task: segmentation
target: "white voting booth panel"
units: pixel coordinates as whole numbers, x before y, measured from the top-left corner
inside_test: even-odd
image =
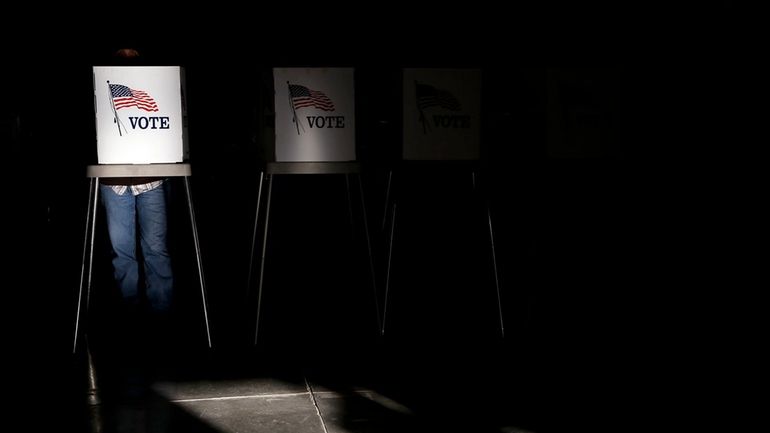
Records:
[[[473,69],[408,69],[403,69],[403,160],[475,160],[480,158],[481,94],[481,71]]]
[[[182,162],[185,156],[185,135],[182,86],[183,82],[182,68],[175,66],[151,67],[109,67],[95,66],[93,70],[97,140],[97,152],[99,164],[142,164]]]
[[[355,144],[354,68],[275,68],[273,72],[275,95],[275,153],[277,162],[333,162],[352,161],[356,159]]]

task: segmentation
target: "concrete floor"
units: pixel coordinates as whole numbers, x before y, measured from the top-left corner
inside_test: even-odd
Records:
[[[301,357],[295,352],[291,356],[260,354],[229,354],[222,357],[197,350],[177,353],[165,359],[159,359],[156,355],[128,362],[113,356],[94,356],[94,368],[97,374],[99,405],[89,405],[83,365],[73,368],[73,374],[81,374],[81,380],[68,392],[72,411],[67,422],[86,431],[183,432],[392,432],[453,431],[507,432],[520,431],[547,431],[546,425],[537,425],[535,395],[521,395],[523,388],[515,385],[504,361],[486,358],[495,354],[478,352],[479,359],[472,361],[465,357],[452,359],[434,349],[413,349],[412,353],[336,352],[313,351]]]
[[[18,270],[43,289],[10,292],[9,305],[23,313],[9,325],[8,358],[7,379],[21,388],[12,414],[37,431],[129,432],[549,432],[583,430],[626,431],[677,409],[675,393],[661,393],[659,385],[671,372],[678,345],[670,338],[650,338],[665,327],[645,314],[660,280],[637,266],[650,250],[636,248],[643,234],[622,229],[622,219],[601,231],[592,214],[583,215],[573,209],[603,202],[600,194],[557,193],[546,217],[533,225],[514,207],[496,209],[498,256],[506,333],[501,337],[495,288],[490,267],[486,220],[472,199],[468,176],[425,178],[428,190],[402,188],[390,281],[386,334],[379,334],[369,268],[359,234],[351,230],[343,178],[287,179],[275,185],[258,346],[254,346],[256,289],[246,285],[255,200],[238,200],[241,190],[254,190],[254,179],[244,179],[225,195],[214,178],[195,191],[209,299],[214,349],[207,348],[196,270],[183,195],[176,195],[171,236],[177,279],[177,309],[168,331],[160,334],[145,324],[133,327],[118,315],[120,299],[112,285],[104,225],[97,229],[94,284],[87,329],[102,404],[90,407],[87,398],[87,360],[83,345],[72,355],[73,320],[83,233],[82,213],[37,224],[45,229],[24,240],[28,258]],[[383,306],[388,233],[381,228],[382,205],[369,212],[380,312]],[[564,213],[579,218],[570,225],[560,224]]]

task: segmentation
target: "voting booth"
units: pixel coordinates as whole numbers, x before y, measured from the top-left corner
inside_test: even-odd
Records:
[[[80,281],[78,294],[73,347],[73,353],[77,352],[78,342],[84,332],[81,320],[84,312],[88,310],[92,278],[93,253],[99,194],[100,179],[113,177],[183,177],[195,249],[203,316],[208,347],[212,347],[207,301],[198,234],[189,182],[191,171],[187,142],[186,113],[183,68],[176,66],[93,66],[94,115],[95,113],[98,164],[88,166],[86,174],[90,182]]]
[[[373,262],[361,176],[360,163],[356,161],[355,85],[353,68],[272,68],[273,97],[275,119],[274,140],[274,160],[267,163],[264,171],[260,173],[247,290],[251,290],[258,234],[261,233],[256,322],[254,345],[258,340],[267,248],[273,185],[277,178],[284,175],[312,175],[323,174],[344,175],[351,222],[354,226],[352,181],[357,180],[359,193],[360,213],[363,224],[372,285],[374,292],[378,327],[380,322]],[[267,194],[263,212],[262,197],[264,190]]]
[[[389,304],[392,261],[398,250],[394,246],[400,243],[394,241],[397,232],[396,213],[398,197],[396,185],[406,188],[419,177],[414,173],[435,172],[450,172],[468,179],[472,184],[474,195],[486,197],[477,185],[481,173],[482,99],[482,70],[475,69],[404,68],[402,72],[402,159],[397,165],[397,170],[389,170],[382,226],[384,231],[389,220],[388,260],[381,331],[384,335]],[[505,336],[504,329],[491,214],[488,203],[483,199],[487,218],[485,222],[489,228],[489,241],[496,293],[501,335]],[[394,171],[399,171],[398,182],[394,181]]]

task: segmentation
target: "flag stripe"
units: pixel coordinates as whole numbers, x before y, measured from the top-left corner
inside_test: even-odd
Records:
[[[322,92],[310,89],[304,86],[299,85],[289,84],[289,91],[293,106],[295,110],[301,108],[311,107],[326,111],[334,111],[335,109],[334,105],[331,99]]]
[[[428,85],[416,83],[416,90],[417,104],[419,109],[423,109],[436,106],[453,111],[459,111],[461,107],[460,103],[452,94],[447,91],[435,88],[435,87]]]
[[[154,99],[150,96],[148,92],[140,90],[132,89],[126,86],[118,84],[109,84],[114,106],[116,110],[133,107],[150,112],[155,112],[159,111],[157,104]]]

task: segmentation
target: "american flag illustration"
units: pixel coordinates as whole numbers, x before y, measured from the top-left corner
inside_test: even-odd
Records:
[[[157,104],[153,98],[145,91],[130,88],[124,85],[116,84],[109,84],[111,95],[113,99],[114,107],[117,110],[124,108],[133,107],[150,112],[155,112],[159,111]]]
[[[461,108],[460,102],[450,93],[444,90],[438,89],[432,86],[418,83],[416,83],[416,95],[418,108],[421,110],[429,107],[438,106],[453,111],[459,111]]]
[[[331,99],[322,92],[320,91],[313,90],[301,85],[289,84],[289,90],[294,110],[301,108],[312,107],[327,111],[334,111],[335,109],[334,105]]]

